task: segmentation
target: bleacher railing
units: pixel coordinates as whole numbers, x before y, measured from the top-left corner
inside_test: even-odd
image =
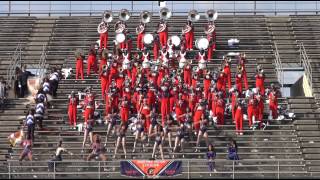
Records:
[[[2,1],[0,4],[0,14],[13,15],[17,14],[36,15],[41,15],[45,14],[49,15],[58,14],[63,14],[76,15],[80,14],[93,15],[101,15],[104,10],[108,9],[112,11],[117,11],[123,8],[125,8],[130,11],[137,10],[141,11],[146,10],[153,12],[158,12],[159,8],[158,1]],[[199,11],[204,11],[208,9],[216,9],[220,13],[225,14],[270,14],[268,15],[289,14],[293,15],[302,14],[318,14],[320,10],[318,3],[318,1],[276,1],[167,1],[166,6],[171,9],[173,13],[180,11],[187,13],[190,9],[196,9]]]
[[[190,179],[209,177],[209,174],[213,174],[211,178],[217,176],[231,179],[235,179],[247,177],[262,177],[259,175],[264,175],[269,178],[277,179],[284,178],[288,178],[288,174],[295,174],[294,178],[306,176],[308,172],[304,170],[304,160],[296,159],[292,160],[286,159],[280,159],[258,160],[252,159],[235,161],[231,160],[212,160],[215,164],[216,172],[210,171],[208,169],[208,160],[204,159],[174,159],[178,161],[182,161],[182,174],[175,177],[179,178]],[[120,175],[120,160],[114,160],[112,161],[52,161],[52,171],[48,172],[48,161],[27,161],[19,162],[20,161],[3,162],[3,169],[7,168],[5,173],[2,169],[0,172],[0,177],[9,179],[28,178],[27,176],[33,176],[33,178],[55,179],[58,178],[91,178],[99,179],[104,178],[131,178]],[[301,170],[287,170],[293,167],[301,167]]]
[[[305,71],[305,74],[307,78],[309,86],[311,90],[311,92],[313,92],[312,85],[312,70],[309,58],[308,57],[307,53],[303,44],[303,42],[301,42],[299,43],[300,59],[300,65],[302,65]]]
[[[14,79],[16,79],[16,75],[15,71],[16,67],[22,68],[21,67],[21,62],[22,50],[21,43],[19,43],[16,48],[13,54],[10,59],[10,64],[7,70],[7,78],[6,80],[7,84],[11,86]]]
[[[37,73],[35,73],[39,76],[40,80],[40,84],[42,82],[43,78],[45,75],[47,67],[46,66],[46,45],[43,45],[42,54],[41,54],[38,66]]]
[[[277,46],[277,45],[274,41],[274,45],[275,49],[274,52],[275,58],[276,70],[275,68],[277,75],[277,79],[278,77],[279,83],[280,83],[282,88],[283,88],[284,80],[284,76],[282,64],[281,60]]]

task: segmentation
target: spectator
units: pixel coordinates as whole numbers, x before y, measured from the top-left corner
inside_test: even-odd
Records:
[[[28,78],[31,76],[35,76],[35,75],[31,73],[32,72],[26,70],[27,66],[25,66],[27,65],[23,66],[22,71],[20,71],[20,73],[18,69],[18,78],[17,76],[18,82],[19,83],[18,86],[20,91],[20,95],[19,97],[21,98],[26,97],[24,96],[28,94],[28,85],[27,87]]]
[[[54,163],[56,161],[62,161],[62,152],[66,152],[70,154],[71,155],[72,155],[74,154],[66,149],[67,148],[62,147],[62,143],[63,143],[61,139],[58,143],[58,145],[56,151],[56,152],[53,159],[51,159],[48,163],[48,171],[53,171],[56,166],[57,168],[57,164],[56,162],[54,166]]]
[[[0,108],[3,113],[6,102],[4,101],[6,101],[7,93],[7,88],[6,81],[2,78],[4,77],[0,77]]]
[[[214,161],[216,157],[216,154],[213,144],[209,144],[208,149],[208,151],[206,155],[207,155],[207,158],[209,162],[208,163],[209,170],[210,172],[210,176],[212,176],[211,172],[214,171],[212,172],[216,172],[215,166],[215,162]]]
[[[238,147],[236,141],[232,139],[229,144],[228,147],[229,145],[228,150],[228,159],[231,160],[239,160],[238,151]],[[241,163],[238,164],[241,165]]]

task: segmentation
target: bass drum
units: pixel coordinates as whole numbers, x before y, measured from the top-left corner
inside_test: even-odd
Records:
[[[123,43],[124,42],[126,38],[124,34],[122,33],[120,33],[116,35],[116,39],[117,43]]]
[[[152,43],[154,39],[153,35],[149,33],[148,33],[143,36],[143,40],[144,44],[148,45]]]
[[[209,43],[208,39],[204,38],[199,38],[201,39],[197,39],[195,42],[195,46],[196,44],[197,49],[204,49],[204,50],[208,48],[209,44]]]
[[[177,47],[178,46],[180,45],[181,40],[178,36],[174,35],[175,36],[171,36],[170,38],[172,42],[173,45]]]

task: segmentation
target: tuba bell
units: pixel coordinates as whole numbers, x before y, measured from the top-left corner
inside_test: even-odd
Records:
[[[129,20],[130,16],[130,14],[128,10],[126,9],[121,9],[121,11],[119,13],[119,19],[123,21],[125,21]]]
[[[215,10],[211,9],[207,11],[205,15],[207,20],[210,21],[215,21],[216,20],[218,16],[218,12]]]
[[[152,15],[151,14],[149,11],[143,11],[140,15],[141,22],[145,24],[150,22],[151,20]]]
[[[113,16],[111,11],[108,10],[104,12],[103,15],[103,21],[108,23],[112,21],[113,20]]]
[[[188,16],[188,20],[192,22],[195,22],[199,20],[200,18],[200,14],[195,10],[191,10],[190,12],[189,10]]]
[[[171,16],[172,15],[171,11],[167,8],[162,8],[160,11],[160,19],[164,20],[168,20]]]

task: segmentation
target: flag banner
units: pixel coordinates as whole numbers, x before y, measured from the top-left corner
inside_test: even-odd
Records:
[[[160,176],[167,177],[181,175],[182,171],[182,161],[164,160],[129,160],[127,161],[121,161],[120,163],[121,175],[128,176],[139,177],[146,176],[151,177],[156,176]]]

